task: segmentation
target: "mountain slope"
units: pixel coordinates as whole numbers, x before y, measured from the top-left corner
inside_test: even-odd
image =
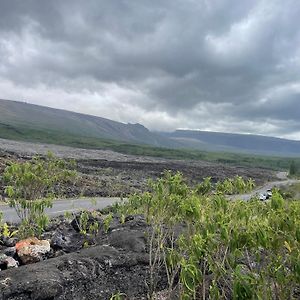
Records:
[[[147,144],[157,146],[172,147],[176,145],[175,142],[150,131],[140,124],[126,124],[99,117],[46,107],[14,101],[0,100],[0,126],[9,126],[9,128],[23,128],[42,131],[51,131],[60,132],[64,134],[68,134],[93,138],[98,138],[109,139],[127,142]]]
[[[115,149],[121,144],[128,143],[127,148],[132,144],[143,144],[157,147],[189,149],[193,149],[212,152],[227,152],[266,155],[279,156],[300,156],[300,142],[271,137],[252,135],[186,130],[179,130],[169,133],[155,133],[150,131],[141,124],[126,124],[99,117],[36,105],[13,101],[5,100],[0,100],[0,138],[22,140],[76,146],[84,148],[92,147],[93,148],[109,147]],[[140,151],[142,155],[144,150],[141,147]]]
[[[189,148],[211,151],[243,152],[247,153],[268,155],[291,156],[300,156],[300,141],[296,141],[272,137],[255,135],[239,134],[226,133],[190,130],[177,130],[171,133],[164,133],[164,136],[184,145]]]

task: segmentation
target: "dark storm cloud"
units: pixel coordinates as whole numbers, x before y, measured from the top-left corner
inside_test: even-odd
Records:
[[[32,102],[95,114],[127,122],[141,122],[153,129],[170,130],[180,127],[213,130],[257,133],[300,138],[300,29],[298,22],[300,11],[300,3],[296,0],[278,1],[197,0],[133,1],[118,0],[104,1],[57,0],[47,1],[29,0],[25,1],[9,0],[0,2],[0,88],[4,97],[16,99],[25,98]]]

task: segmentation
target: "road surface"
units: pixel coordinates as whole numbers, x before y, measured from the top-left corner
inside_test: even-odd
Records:
[[[51,217],[62,215],[66,212],[76,212],[84,209],[86,210],[101,209],[105,208],[119,201],[121,201],[120,198],[97,197],[95,198],[89,198],[69,199],[65,199],[57,200],[53,202],[53,207],[46,210],[47,215]],[[9,206],[4,204],[0,205],[0,209],[3,213],[3,218],[5,222],[19,222],[20,220],[16,213],[14,209],[9,207]]]
[[[288,179],[287,177],[287,173],[283,172],[281,172],[277,174],[277,177],[282,180],[278,181],[274,181],[267,183],[261,187],[259,187],[255,189],[251,192],[246,194],[237,195],[233,195],[229,197],[232,200],[242,200],[247,201],[256,196],[257,195],[266,193],[267,190],[270,189],[277,187],[283,186],[287,186],[295,183],[300,182],[300,180],[294,179]]]
[[[63,199],[57,200],[53,202],[53,207],[49,209],[46,209],[46,213],[51,217],[62,215],[66,212],[75,212],[79,211],[83,209],[88,210],[98,209],[102,209],[121,201],[121,198],[97,197],[94,198]],[[247,194],[229,196],[229,199],[234,200],[240,199],[241,200],[247,201],[256,195],[264,193],[269,189],[276,187],[290,185],[295,183],[300,182],[299,180],[291,179],[287,179],[286,173],[278,173],[278,178],[282,180],[278,181],[270,182],[263,186],[258,188]],[[19,219],[14,209],[9,207],[9,206],[4,204],[0,206],[0,212],[3,211],[3,220],[6,222],[19,222]]]

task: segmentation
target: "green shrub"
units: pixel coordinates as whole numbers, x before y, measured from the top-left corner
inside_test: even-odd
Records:
[[[4,181],[6,185],[5,192],[9,199],[9,205],[14,208],[21,221],[22,228],[21,228],[20,232],[23,236],[40,235],[48,222],[48,218],[44,213],[46,208],[52,207],[52,199],[54,198],[55,194],[54,190],[55,186],[75,176],[75,172],[70,170],[69,167],[65,161],[55,158],[50,152],[46,158],[38,157],[33,158],[31,161],[18,163],[13,163],[5,169],[3,176]]]
[[[148,235],[150,260],[149,283],[149,298],[153,298],[155,288],[158,281],[158,269],[164,269],[168,281],[170,298],[174,289],[179,292],[182,299],[295,299],[300,288],[300,201],[285,201],[279,193],[275,190],[271,201],[263,202],[256,200],[247,202],[227,200],[223,193],[213,194],[206,188],[208,181],[199,188],[192,190],[186,184],[180,173],[173,175],[168,172],[163,178],[151,183],[151,191],[143,194],[131,197],[128,202],[118,207],[118,211],[124,214],[145,213],[148,221],[152,228]],[[251,180],[243,183],[240,178],[236,176],[234,186],[243,191],[253,185]],[[178,237],[178,224],[182,225],[181,233]]]
[[[251,178],[247,180],[245,180],[240,176],[235,176],[234,178],[230,179],[226,179],[222,182],[218,182],[216,185],[216,191],[219,193],[223,193],[228,195],[239,194],[247,193],[252,191],[255,186],[255,182]]]
[[[293,176],[299,176],[300,174],[300,170],[299,161],[296,162],[295,160],[292,160],[289,167],[289,176],[295,177]]]

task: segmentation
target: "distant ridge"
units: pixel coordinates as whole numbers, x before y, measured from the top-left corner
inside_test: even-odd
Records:
[[[149,131],[147,128],[140,124],[127,124],[100,117],[89,115],[22,102],[7,100],[0,100],[0,138],[25,140],[30,141],[39,141],[44,143],[63,144],[85,147],[99,147],[108,140],[131,144],[140,144],[175,149],[184,149],[199,150],[213,152],[225,152],[242,153],[275,156],[300,157],[300,141],[295,141],[272,137],[253,135],[187,130],[177,130],[171,133],[163,132],[158,133]],[[99,142],[102,138],[103,142]]]
[[[174,147],[175,142],[156,133],[151,132],[141,124],[126,124],[99,117],[58,109],[20,102],[7,100],[0,100],[0,125],[5,126],[3,125],[19,128],[20,126],[31,129],[44,131],[51,130],[69,134],[94,138],[99,138],[116,140],[126,142],[147,144],[156,146],[167,147]]]
[[[245,134],[239,134],[215,132],[191,130],[177,130],[171,133],[164,133],[165,136],[179,143],[185,144],[188,148],[201,149],[211,151],[216,151],[239,152],[255,154],[268,155],[291,156],[300,156],[300,141],[289,140],[280,138],[266,136]]]

